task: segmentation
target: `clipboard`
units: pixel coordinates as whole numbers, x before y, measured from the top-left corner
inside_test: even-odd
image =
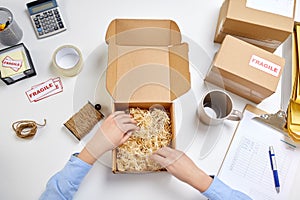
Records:
[[[252,118],[265,114],[266,112],[251,105],[246,105],[243,111],[244,117],[238,124],[218,172],[218,177],[228,185],[235,189],[243,192],[252,198],[258,200],[272,199],[276,200],[285,199],[289,199],[293,186],[293,182],[287,180],[293,180],[299,170],[300,156],[300,148],[294,143],[283,133]],[[268,149],[270,145],[274,146],[277,162],[281,187],[281,192],[277,194],[274,183],[270,161],[268,155]]]

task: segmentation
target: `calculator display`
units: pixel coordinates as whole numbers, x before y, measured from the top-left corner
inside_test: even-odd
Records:
[[[33,15],[47,10],[57,7],[58,7],[56,0],[36,0],[38,1],[34,1],[26,4],[29,12],[31,14],[29,15]]]
[[[32,7],[31,9],[32,13],[37,13],[51,8],[55,7],[55,4],[52,2],[47,2],[49,3],[44,3],[40,5]]]

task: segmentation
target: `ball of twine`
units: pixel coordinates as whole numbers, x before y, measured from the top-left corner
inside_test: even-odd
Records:
[[[36,121],[30,120],[23,120],[17,121],[12,124],[12,127],[18,137],[23,138],[31,138],[35,135],[37,131],[37,127],[40,126],[45,126],[46,124],[46,119],[44,119],[44,124],[40,124],[35,122]]]

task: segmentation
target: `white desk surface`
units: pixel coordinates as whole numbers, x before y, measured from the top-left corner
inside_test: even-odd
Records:
[[[190,44],[190,53],[192,84],[192,89],[186,94],[175,101],[176,109],[178,135],[177,140],[178,148],[186,152],[196,164],[210,174],[216,174],[219,168],[236,126],[237,122],[227,122],[221,127],[214,128],[205,126],[198,121],[196,114],[197,105],[204,91],[214,87],[203,82],[204,75],[210,64],[211,59],[220,45],[212,43],[220,7],[223,0],[205,1],[192,0],[188,1],[170,0],[160,1],[132,0],[128,1],[114,0],[105,2],[96,0],[82,1],[66,0],[58,2],[67,26],[67,31],[44,39],[37,39],[33,30],[25,5],[29,1],[21,0],[1,0],[1,5],[10,9],[24,33],[22,41],[30,52],[38,75],[8,86],[1,82],[0,87],[1,116],[0,125],[0,158],[1,162],[0,173],[0,199],[37,199],[44,189],[49,178],[64,166],[72,153],[77,152],[83,147],[84,141],[80,143],[63,127],[63,123],[76,112],[89,100],[94,103],[103,103],[105,114],[109,113],[109,99],[103,85],[104,78],[103,74],[107,53],[106,45],[104,41],[106,30],[110,22],[116,18],[138,18],[171,19],[178,23],[185,40]],[[124,199],[162,200],[187,199],[191,200],[205,199],[200,193],[166,173],[155,173],[139,175],[114,175],[108,166],[110,159],[108,154],[101,161],[96,163],[83,182],[74,199]],[[69,78],[61,76],[51,69],[52,55],[56,48],[65,44],[73,44],[81,50],[84,58],[84,69],[77,77]],[[30,103],[24,93],[32,86],[58,76],[62,78],[64,92],[35,103]],[[38,129],[37,135],[31,140],[24,140],[16,137],[11,127],[12,122],[23,119],[32,119],[40,123],[44,118],[48,119],[46,127]],[[257,106],[271,113],[275,112],[280,109],[281,95],[281,87],[279,86],[277,92]],[[247,103],[252,103],[231,93],[236,109],[242,110]],[[296,200],[296,192],[290,195]],[[204,156],[205,152],[210,154]]]

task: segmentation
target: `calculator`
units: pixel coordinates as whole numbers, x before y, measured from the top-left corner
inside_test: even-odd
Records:
[[[38,0],[36,1],[30,2],[26,4],[32,23],[33,27],[38,38],[44,38],[61,32],[66,30],[65,22],[64,21],[62,17],[61,12],[56,1],[54,0]]]

